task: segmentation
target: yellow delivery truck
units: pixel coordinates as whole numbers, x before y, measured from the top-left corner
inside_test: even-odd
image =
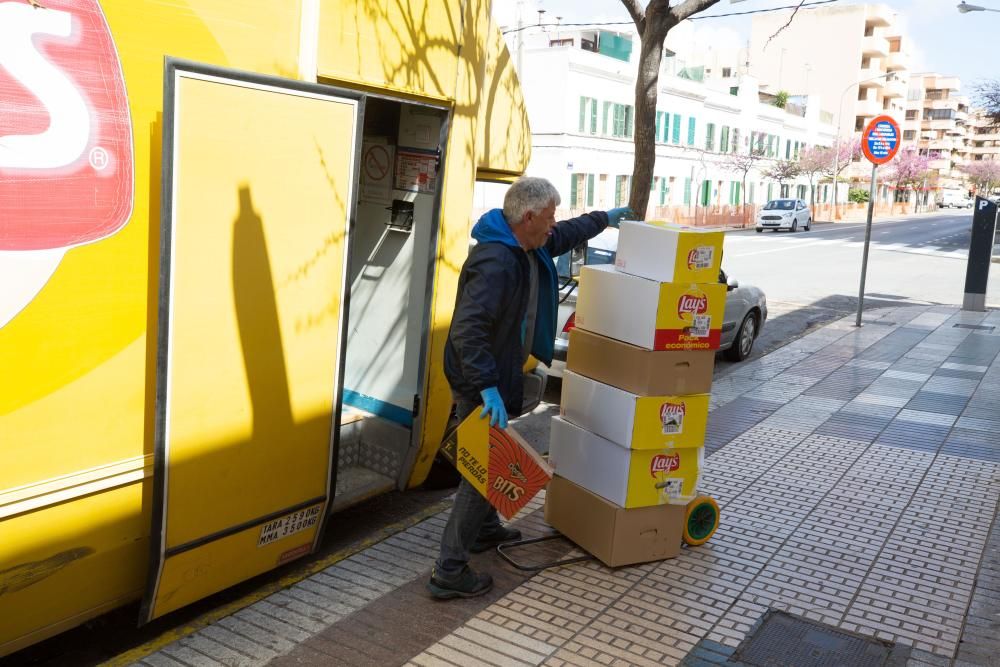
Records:
[[[314,550],[324,530],[336,530],[336,510],[381,492],[422,483],[444,433],[452,400],[440,365],[460,267],[467,253],[474,182],[513,179],[528,163],[529,133],[518,80],[485,0],[0,0],[0,657],[127,602],[141,600],[142,623]]]

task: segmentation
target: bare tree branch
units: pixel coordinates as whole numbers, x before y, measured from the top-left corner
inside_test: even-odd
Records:
[[[768,38],[763,48],[765,50],[772,40],[776,37],[791,24],[800,8],[802,7],[806,0],[800,0],[799,4],[795,8],[792,13],[787,22]]]
[[[644,32],[646,20],[645,17],[645,10],[638,4],[638,0],[621,0],[622,3],[628,11],[635,24],[640,37],[641,38]]]
[[[40,9],[45,9],[45,7],[36,0],[26,0],[33,8]]]
[[[685,0],[684,2],[671,8],[670,11],[675,18],[677,22],[682,21],[695,14],[707,9],[716,4],[720,0]],[[657,0],[651,0],[652,3]]]
[[[976,99],[976,103],[982,107],[991,122],[991,127],[996,127],[1000,126],[1000,81],[995,80],[978,81],[974,88]]]

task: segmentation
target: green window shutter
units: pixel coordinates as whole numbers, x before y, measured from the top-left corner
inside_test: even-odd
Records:
[[[571,174],[570,199],[569,203],[570,207],[575,207],[576,205],[578,194],[578,181],[577,174]]]
[[[589,174],[587,177],[587,194],[586,198],[588,207],[593,206],[594,202],[594,188],[595,178],[594,174]]]
[[[730,128],[727,126],[723,126],[720,131],[720,149],[719,149],[721,153],[728,153],[729,149],[729,134]]]
[[[754,201],[755,190],[755,186],[753,182],[750,182],[748,190],[748,203],[752,204]]]
[[[773,183],[768,183],[767,192],[767,199],[770,200],[772,199],[773,187]]]
[[[662,120],[662,112],[656,112],[655,121],[655,125],[654,142],[659,143],[660,141]]]
[[[701,202],[703,206],[709,206],[711,199],[711,181],[706,180],[702,182],[701,195]]]
[[[786,160],[790,159],[791,155],[791,140],[786,140],[786,145],[785,158]]]
[[[663,112],[663,122],[662,143],[669,143],[670,121],[670,112]]]
[[[676,144],[680,143],[681,120],[681,116],[678,114],[673,114],[672,143]]]
[[[692,146],[695,144],[695,139],[696,121],[695,117],[690,117],[688,121],[687,145]]]
[[[800,152],[800,142],[795,142],[794,149],[794,158],[797,162],[799,160]]]
[[[598,107],[596,99],[591,99],[590,102],[591,107],[590,130],[590,134],[597,134],[598,112]]]
[[[610,112],[611,112],[612,104],[611,102],[603,102],[603,109],[602,132],[603,136],[608,134],[608,124]]]
[[[666,177],[660,178],[660,195],[659,202],[661,206],[665,205],[666,201],[666,196],[668,191],[667,186],[668,181]]]
[[[625,136],[631,138],[633,135],[633,109],[632,105],[627,105],[625,108]]]
[[[691,178],[685,178],[684,192],[684,196],[683,200],[685,205],[689,205],[691,202]]]
[[[653,176],[652,178],[651,176],[650,187],[650,191],[651,191],[655,190],[657,185],[658,177]]]
[[[715,125],[712,123],[708,123],[706,126],[706,142],[705,147],[707,151],[714,151],[714,133]]]
[[[587,97],[580,97],[579,122],[579,131],[583,132],[585,128],[585,118],[587,102]]]

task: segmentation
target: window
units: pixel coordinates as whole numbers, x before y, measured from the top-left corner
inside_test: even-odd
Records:
[[[791,158],[791,140],[786,140],[786,144],[785,159],[788,160]]]
[[[618,104],[613,104],[613,115],[612,136],[617,137],[626,137],[628,128],[628,114],[629,106]]]
[[[583,133],[584,130],[588,99],[590,99],[586,97],[579,97],[580,104],[579,111],[579,121],[578,130]]]
[[[733,128],[732,135],[731,151],[734,153],[737,153],[739,149],[740,137],[740,130],[737,128]]]
[[[628,201],[631,184],[631,175],[620,175],[616,176],[615,205],[616,207],[625,205]]]
[[[720,149],[719,149],[721,153],[729,153],[729,136],[730,128],[727,126],[722,126],[720,133]]]
[[[715,125],[712,123],[708,123],[706,126],[706,136],[705,149],[710,152],[715,150],[714,143],[714,137]]]
[[[687,145],[692,146],[695,144],[696,121],[695,117],[690,117],[688,121]]]
[[[655,127],[654,140],[656,143],[660,143],[661,139],[662,120],[663,112],[656,112],[655,121]]]
[[[596,99],[590,99],[590,110],[591,114],[590,121],[590,134],[595,135],[597,134],[598,120],[598,104]]]
[[[951,120],[955,118],[955,110],[949,109],[924,109],[924,120]]]
[[[722,69],[722,76],[723,78],[727,78],[731,77],[732,73],[732,72],[731,68],[725,67],[723,68]]]
[[[662,143],[669,143],[670,118],[671,114],[668,112],[663,112],[663,120],[662,135],[661,139]]]
[[[917,110],[907,110],[905,116],[905,120],[914,120],[918,119],[919,111]]]
[[[676,144],[680,143],[681,120],[681,116],[678,114],[673,114],[672,142],[672,143]]]
[[[684,196],[683,200],[685,205],[690,205],[691,201],[691,178],[685,178],[684,192]]]
[[[800,154],[800,149],[801,145],[800,142],[795,142],[794,146],[793,155],[793,159],[797,161],[799,160]]]
[[[630,104],[625,107],[626,123],[625,136],[631,138],[633,135],[633,108]]]
[[[712,184],[710,180],[703,180],[700,190],[700,201],[701,205],[706,207],[710,205],[712,190]]]
[[[595,174],[588,174],[587,179],[587,191],[586,198],[587,206],[591,208],[594,204],[594,190]]]
[[[582,208],[583,204],[582,199],[582,195],[585,189],[584,180],[584,175],[575,173],[571,175],[570,194],[570,199],[569,204],[571,208]]]
[[[663,176],[660,180],[660,186],[659,205],[661,206],[665,205],[668,200],[669,191],[668,180]]]

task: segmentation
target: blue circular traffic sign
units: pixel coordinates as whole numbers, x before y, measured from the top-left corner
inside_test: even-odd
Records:
[[[875,118],[866,126],[862,135],[861,147],[863,153],[868,160],[876,165],[884,164],[894,157],[900,146],[900,131],[897,122],[889,116],[884,115]]]

